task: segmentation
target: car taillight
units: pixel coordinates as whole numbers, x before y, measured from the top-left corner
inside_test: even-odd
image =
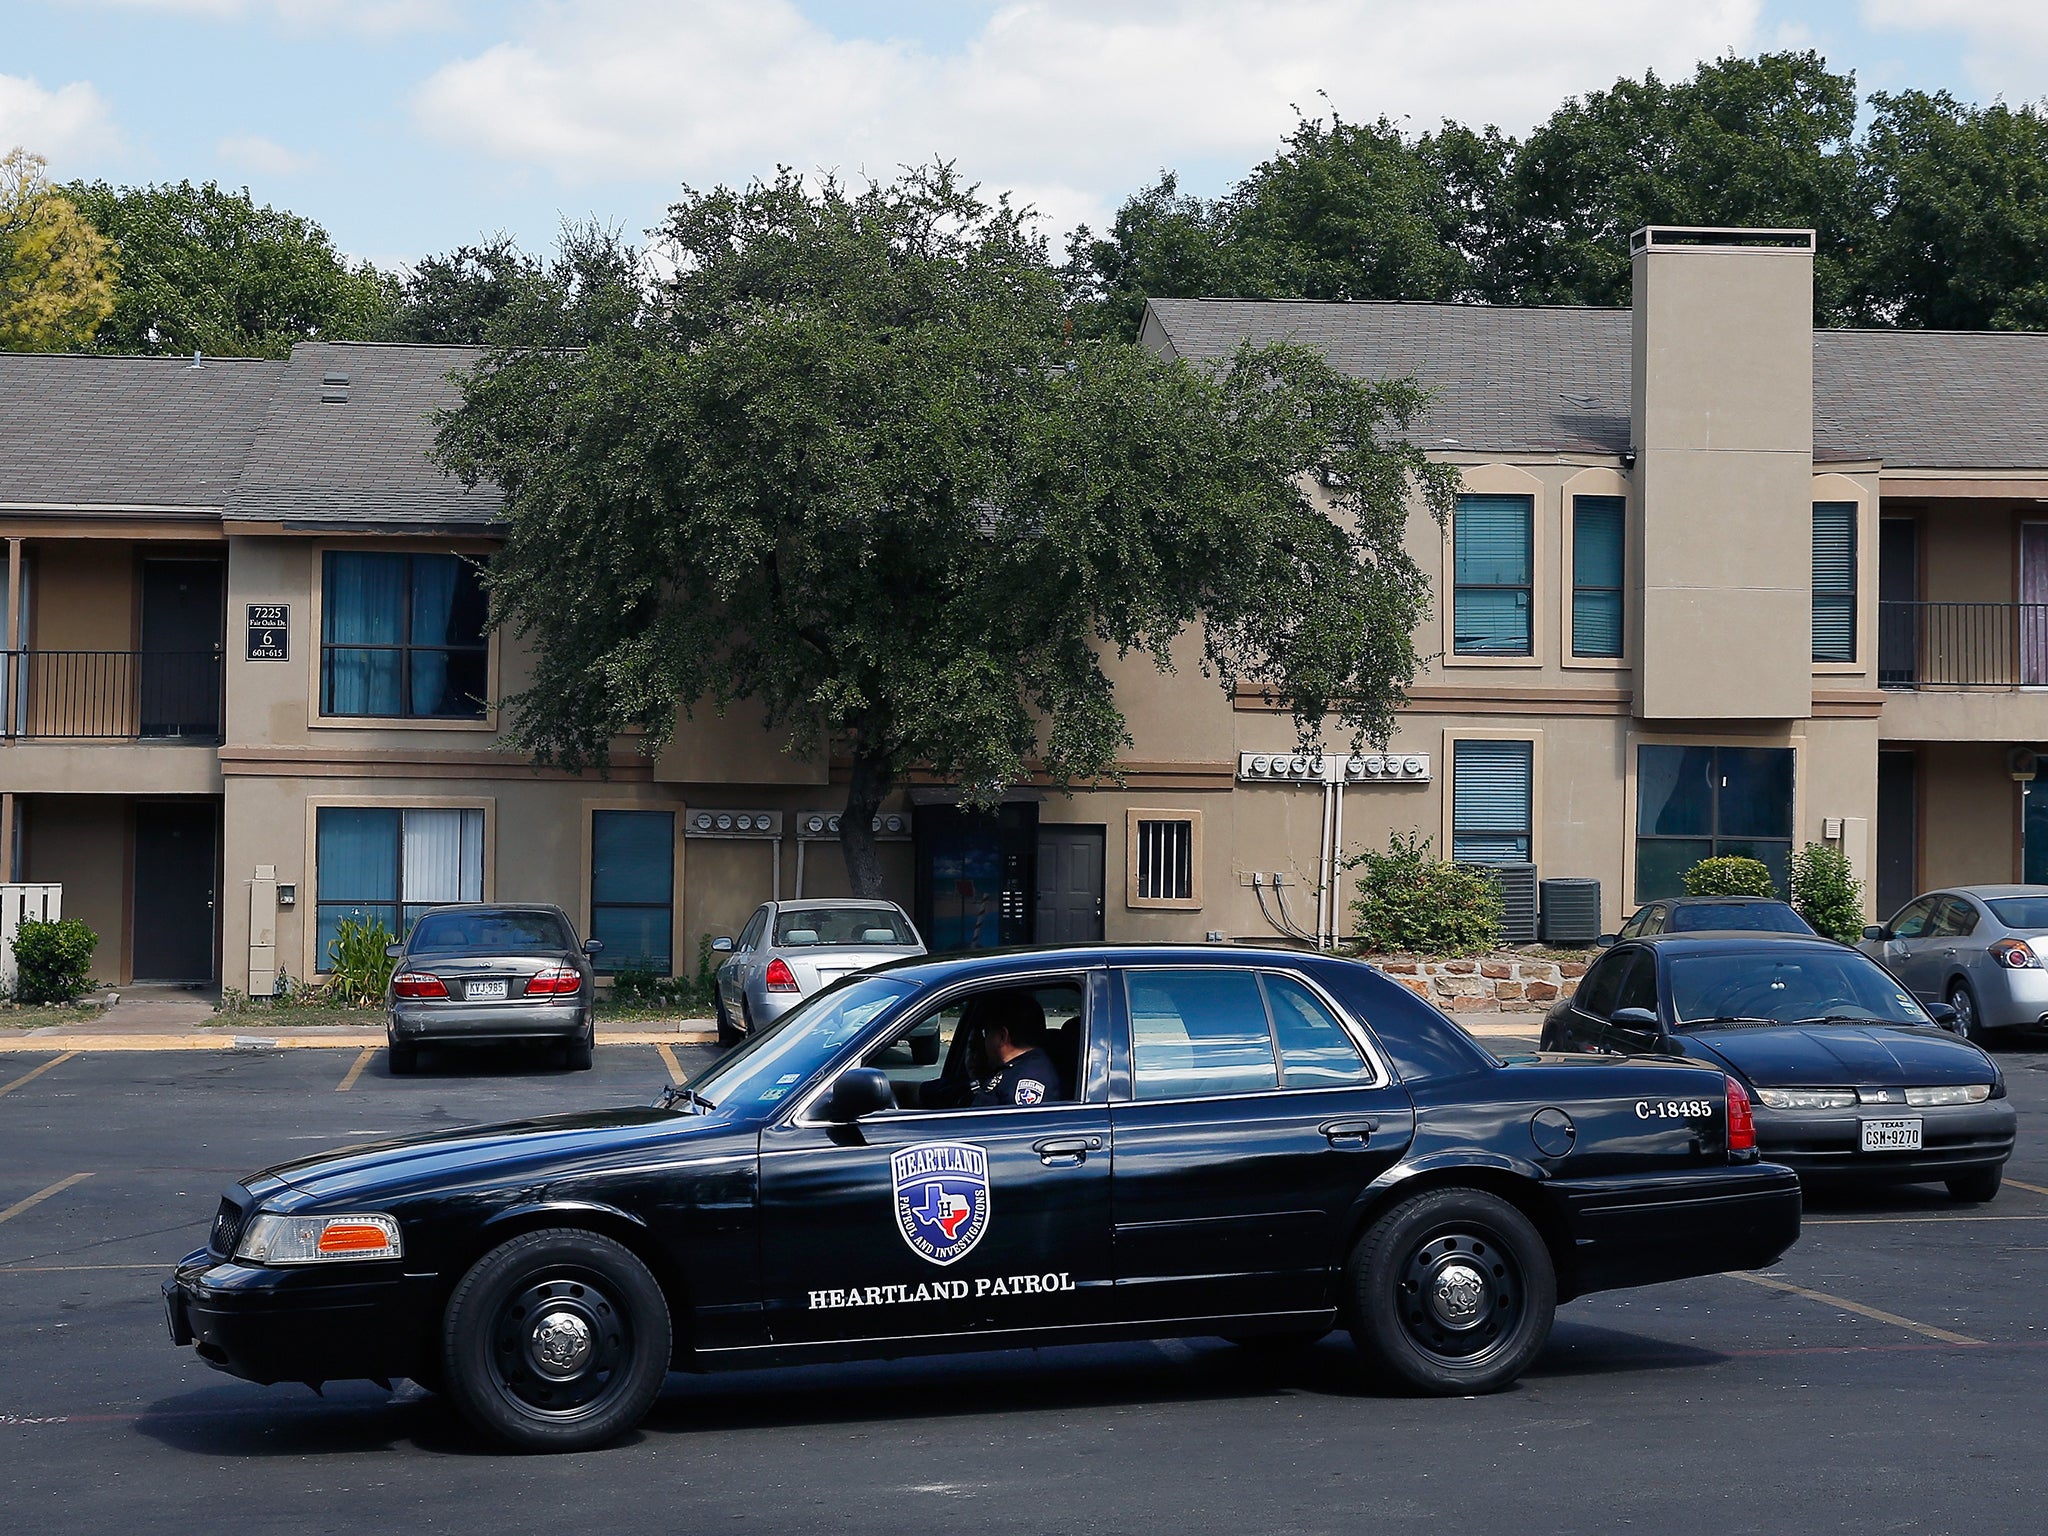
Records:
[[[2025,940],[2002,939],[1989,946],[1989,954],[2001,966],[2014,969],[2033,968],[2042,968],[2040,959]]]
[[[793,973],[785,961],[778,957],[770,962],[765,973],[765,988],[771,992],[796,992],[800,990]]]
[[[1750,1098],[1743,1086],[1731,1077],[1726,1077],[1727,1101],[1727,1151],[1732,1152],[1755,1151],[1757,1144],[1754,1117]]]
[[[449,994],[442,979],[433,973],[401,972],[393,978],[392,987],[395,996],[403,998],[447,998]]]
[[[557,966],[540,971],[529,980],[524,990],[527,995],[557,995],[574,993],[579,990],[581,983],[581,973],[573,967]]]

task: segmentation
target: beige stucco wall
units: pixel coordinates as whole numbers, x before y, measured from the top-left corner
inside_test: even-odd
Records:
[[[55,797],[39,795],[26,800],[25,879],[31,882],[55,882],[63,885],[63,915],[83,921],[100,936],[91,972],[95,981],[128,981],[128,886],[132,864],[129,805],[121,798],[92,796]]]
[[[1927,743],[1918,748],[1920,887],[2007,882],[2018,878],[2020,787],[2007,773],[2003,748],[1989,743]]]

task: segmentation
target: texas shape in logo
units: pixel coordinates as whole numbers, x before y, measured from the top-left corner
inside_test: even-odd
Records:
[[[939,1265],[950,1265],[971,1251],[988,1228],[991,1207],[985,1151],[977,1146],[959,1143],[924,1143],[900,1149],[891,1158],[893,1196],[897,1225],[907,1244],[922,1258]]]

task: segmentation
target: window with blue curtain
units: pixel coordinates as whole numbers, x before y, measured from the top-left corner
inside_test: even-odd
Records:
[[[650,970],[664,977],[673,973],[672,931],[674,891],[674,813],[669,811],[597,810],[591,813],[591,935],[605,946],[594,960],[601,971]]]
[[[1462,740],[1453,742],[1452,763],[1453,775],[1452,857],[1455,861],[1492,864],[1523,862],[1530,859],[1533,839],[1533,743],[1529,741]]]
[[[328,551],[323,562],[321,714],[342,717],[479,719],[485,715],[487,682],[486,601],[474,563],[456,555]]]
[[[1572,651],[1575,657],[1619,658],[1623,655],[1625,499],[1619,496],[1574,496],[1573,501]]]
[[[1857,593],[1856,504],[1852,502],[1822,502],[1813,504],[1812,571],[1813,607],[1812,659],[1817,662],[1854,662],[1856,658],[1856,607]]]
[[[342,807],[318,807],[315,832],[316,970],[326,971],[343,918],[380,922],[396,937],[404,937],[421,913],[436,905],[483,900],[483,812],[480,808]]]
[[[1532,595],[1533,573],[1533,499],[1527,495],[1459,495],[1453,520],[1453,650],[1459,656],[1527,656],[1533,654]]]

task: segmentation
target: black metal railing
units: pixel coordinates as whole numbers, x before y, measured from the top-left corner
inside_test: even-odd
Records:
[[[221,740],[223,659],[221,651],[139,652],[60,650],[0,651],[0,737],[37,740]]]
[[[1878,656],[1880,686],[1897,689],[2048,687],[2048,604],[1883,601],[1879,603]]]

